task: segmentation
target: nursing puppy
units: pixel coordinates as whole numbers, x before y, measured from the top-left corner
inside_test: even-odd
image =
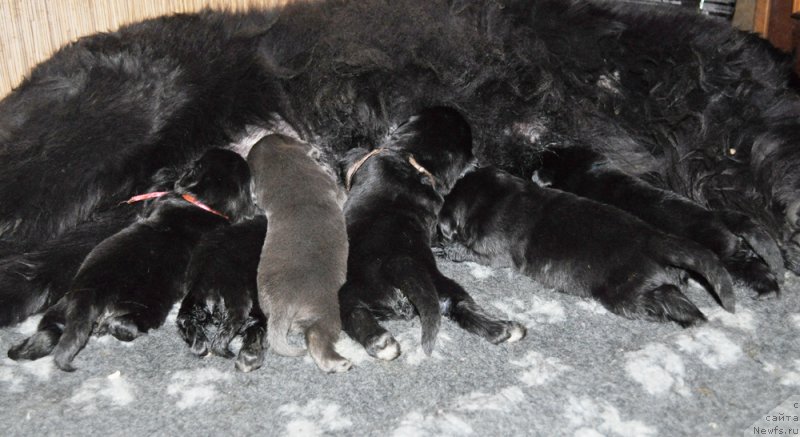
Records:
[[[288,356],[302,355],[305,350],[287,344],[287,336],[293,328],[303,331],[310,354],[319,368],[326,372],[344,372],[353,365],[335,351],[334,346],[341,330],[337,292],[344,282],[346,275],[348,244],[345,223],[339,202],[340,192],[332,175],[327,173],[312,155],[316,152],[311,146],[281,135],[270,135],[259,141],[250,151],[247,160],[254,174],[256,203],[265,211],[269,224],[258,267],[257,281],[259,305],[268,316],[267,337],[270,345],[277,354]]]
[[[762,296],[777,294],[779,290],[779,281],[783,276],[783,260],[776,242],[765,230],[749,217],[731,210],[709,210],[675,193],[654,187],[643,180],[627,174],[613,167],[599,153],[584,147],[552,147],[541,155],[541,168],[534,173],[535,182],[620,208],[664,232],[690,239],[704,246],[716,254],[733,277],[739,280]]]
[[[250,189],[250,173],[245,161],[233,152],[212,148],[189,167],[173,185],[171,192],[162,191],[132,198],[127,203],[154,198],[146,207],[143,216],[134,223],[98,244],[85,258],[65,295],[47,311],[39,325],[37,333],[8,352],[11,359],[35,359],[53,352],[56,365],[66,371],[75,370],[71,363],[93,332],[98,334],[109,333],[121,341],[130,341],[163,323],[171,307],[182,295],[185,270],[189,262],[192,250],[203,233],[251,215],[255,212]]]
[[[447,197],[440,215],[440,231],[447,241],[445,253],[452,260],[471,260],[499,267],[511,267],[550,286],[571,294],[594,297],[612,312],[627,317],[661,321],[672,320],[685,327],[705,320],[705,315],[680,291],[682,269],[699,275],[717,296],[725,309],[734,312],[734,299],[730,277],[714,254],[692,241],[663,233],[619,209],[568,193],[540,187],[492,167],[484,167],[469,174],[459,181]]]
[[[266,318],[258,303],[256,275],[267,228],[267,220],[263,215],[253,219],[217,229],[204,235],[191,257],[186,278],[186,295],[183,300],[176,322],[181,336],[197,356],[204,356],[210,351],[217,356],[232,358],[233,354],[229,349],[230,341],[239,334],[244,338],[235,363],[237,369],[246,372],[257,369],[263,364],[264,354],[262,342],[266,329]]]
[[[443,196],[473,159],[471,150],[472,140],[469,126],[459,113],[451,109],[438,107],[424,110],[399,127],[382,147],[371,152],[364,149],[355,149],[349,152],[342,164],[341,170],[350,193],[344,208],[350,245],[346,283],[339,293],[343,327],[347,334],[364,346],[371,356],[386,360],[394,359],[400,354],[400,346],[390,333],[378,324],[379,319],[410,319],[417,313],[421,319],[423,351],[431,355],[440,324],[440,313],[454,320],[461,328],[483,337],[494,344],[521,339],[526,329],[517,323],[495,319],[486,314],[457,283],[441,274],[437,267],[430,245],[435,232],[437,214],[443,203]]]

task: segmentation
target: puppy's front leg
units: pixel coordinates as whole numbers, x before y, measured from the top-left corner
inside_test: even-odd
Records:
[[[487,314],[483,308],[479,306],[459,284],[437,271],[434,275],[434,281],[440,300],[440,307],[443,315],[457,323],[462,329],[479,336],[494,344],[499,344],[505,342],[514,342],[526,336],[526,327],[516,322],[497,319]]]
[[[61,337],[65,323],[65,299],[62,298],[52,307],[47,311],[39,323],[35,334],[25,340],[21,343],[14,346],[7,352],[10,359],[17,360],[21,359],[34,360],[50,354]]]
[[[454,262],[465,262],[470,261],[488,265],[490,264],[488,259],[476,253],[471,249],[459,242],[455,241],[447,241],[449,242],[444,242],[442,246],[433,248],[434,254],[439,257]]]

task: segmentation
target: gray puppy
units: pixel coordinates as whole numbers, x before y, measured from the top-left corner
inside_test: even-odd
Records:
[[[315,159],[316,150],[309,145],[281,135],[270,135],[259,141],[249,152],[248,159],[255,185],[254,191],[257,204],[265,210],[269,224],[258,268],[257,282],[259,302],[268,319],[267,337],[269,344],[277,354],[288,356],[298,356],[304,353],[303,349],[288,345],[286,337],[291,330],[302,330],[311,356],[322,371],[329,372],[344,372],[353,365],[333,349],[341,329],[338,291],[345,281],[348,251],[346,227],[339,200],[341,192],[333,178]]]

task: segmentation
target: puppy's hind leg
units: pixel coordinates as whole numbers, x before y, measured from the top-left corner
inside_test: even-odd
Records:
[[[71,364],[74,358],[86,344],[95,326],[100,310],[100,306],[91,290],[81,290],[77,292],[80,296],[67,302],[66,318],[64,331],[53,351],[55,364],[62,370],[70,372],[76,370]],[[70,294],[66,294],[65,299],[69,298]]]
[[[264,337],[267,327],[267,320],[263,313],[254,303],[254,307],[249,317],[241,331],[243,338],[243,342],[235,363],[236,368],[243,372],[248,372],[258,369],[263,365],[264,359]]]
[[[734,278],[739,280],[756,292],[759,298],[779,295],[784,272],[783,259],[777,244],[768,232],[749,217],[741,213],[728,210],[714,211],[716,220],[726,227],[726,231],[731,235],[729,250],[723,253],[717,252],[726,268]]]
[[[760,256],[780,282],[783,277],[784,270],[784,263],[783,256],[777,243],[767,230],[748,216],[744,214],[729,210],[716,210],[715,213],[716,217],[724,223],[732,233],[742,238],[759,257]]]
[[[741,281],[746,286],[754,290],[757,298],[768,298],[774,296],[778,296],[780,292],[779,277],[776,276],[764,260],[756,255],[751,249],[740,247],[731,254],[721,260],[726,269],[730,272],[732,277]]]
[[[401,352],[400,345],[390,333],[380,325],[375,317],[366,305],[358,299],[359,293],[365,290],[364,285],[346,282],[339,292],[340,312],[343,330],[352,338],[363,346],[369,355],[379,359],[389,361],[395,359]]]
[[[49,309],[44,315],[38,325],[36,333],[21,343],[16,345],[9,349],[8,354],[9,358],[16,360],[22,359],[35,360],[50,354],[59,340],[62,334],[65,321],[65,306],[64,299],[60,299],[58,303]]]
[[[305,353],[305,349],[293,346],[288,343],[287,338],[292,327],[294,316],[293,314],[287,314],[285,310],[271,308],[268,320],[267,339],[269,345],[275,353],[279,355],[292,357],[297,356],[301,356]]]
[[[214,338],[211,340],[210,349],[213,354],[225,358],[233,358],[234,354],[229,350],[229,345],[233,338],[239,333],[246,321],[249,312],[250,312],[252,303],[238,302],[233,302],[231,298],[224,306],[223,311],[225,313],[221,316],[222,320]]]
[[[394,287],[400,290],[411,301],[420,317],[422,332],[422,348],[426,355],[431,356],[441,321],[437,291],[426,269],[414,259],[403,257],[391,261],[383,265],[383,271],[389,283]]]
[[[207,312],[203,302],[201,302],[196,293],[190,292],[184,299],[181,305],[176,322],[179,334],[189,346],[192,353],[198,356],[205,356],[208,352],[208,341],[205,330],[205,326],[211,321],[211,315]]]
[[[128,342],[132,341],[142,335],[143,333],[137,324],[136,317],[135,315],[128,314],[126,315],[116,316],[108,318],[103,324],[102,329],[106,331],[119,341]]]
[[[611,311],[629,318],[639,318],[658,322],[673,321],[685,328],[707,321],[703,313],[682,293],[678,287],[672,284],[664,284],[650,290],[640,290],[635,292],[635,298],[623,301],[614,306],[609,308]]]
[[[493,344],[518,341],[526,335],[526,327],[516,322],[496,319],[487,314],[484,309],[477,304],[460,285],[453,280],[437,272],[434,276],[434,280],[439,296],[442,314],[454,321],[464,330],[484,338]]]
[[[735,312],[735,300],[731,277],[722,265],[718,257],[704,247],[691,241],[668,236],[665,238],[651,241],[650,251],[659,257],[661,262],[667,265],[680,268],[697,274],[706,281],[707,285],[717,298],[724,309],[731,313]]]
[[[352,367],[352,363],[337,353],[334,348],[334,344],[337,340],[341,329],[341,325],[338,314],[334,314],[334,317],[322,318],[314,323],[306,329],[305,334],[308,347],[309,353],[319,368],[326,373],[335,373],[344,372],[348,370]]]

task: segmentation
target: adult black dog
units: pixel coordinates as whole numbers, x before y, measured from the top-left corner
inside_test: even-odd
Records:
[[[64,272],[78,269],[75,260],[55,268],[41,259],[82,259],[58,255],[67,250],[89,250],[94,244],[68,249],[57,242],[87,229],[118,200],[146,188],[149,177],[162,167],[186,163],[209,147],[233,144],[257,128],[273,131],[292,129],[303,139],[320,145],[336,159],[353,146],[372,147],[394,127],[423,107],[443,104],[458,108],[474,128],[477,158],[527,178],[538,167],[539,157],[549,144],[587,145],[627,173],[653,181],[712,210],[734,210],[753,218],[777,239],[789,270],[800,272],[800,98],[789,85],[789,62],[754,36],[732,30],[729,25],[679,10],[567,0],[353,0],[308,2],[269,11],[235,14],[210,12],[150,20],[71,44],[37,67],[17,89],[0,102],[0,250],[0,325],[13,323],[55,301],[48,294],[63,287]],[[120,230],[130,219],[112,216],[98,233]]]
[[[422,348],[426,354],[431,355],[440,323],[440,313],[452,319],[462,328],[496,344],[520,339],[525,333],[525,328],[516,323],[492,318],[454,281],[446,277],[438,270],[430,245],[436,233],[437,216],[444,200],[442,196],[450,190],[458,177],[472,162],[470,127],[457,111],[447,108],[426,108],[398,128],[386,142],[372,152],[362,149],[353,149],[343,161],[342,172],[350,194],[344,206],[348,238],[350,242],[347,264],[347,281],[339,292],[342,325],[345,332],[364,346],[370,355],[385,360],[395,359],[400,353],[399,345],[392,335],[378,324],[378,319],[409,318],[419,314],[422,330]]]
[[[510,267],[544,283],[567,293],[595,298],[611,311],[627,317],[661,321],[674,321],[683,326],[690,326],[706,319],[702,312],[681,292],[682,270],[693,272],[705,281],[725,309],[732,312],[735,306],[731,279],[714,253],[694,242],[658,231],[639,219],[616,208],[554,189],[544,188],[492,167],[484,167],[470,173],[461,179],[447,196],[441,210],[439,227],[446,242],[444,252],[451,260],[460,261],[471,260],[498,267]]]
[[[256,210],[252,200],[250,171],[244,159],[230,151],[212,148],[183,172],[170,191],[157,191],[131,198],[128,202],[154,199],[139,220],[100,243],[87,255],[65,295],[46,312],[35,335],[9,350],[9,358],[35,359],[53,352],[56,365],[64,371],[73,371],[72,360],[85,345],[92,333],[109,333],[121,341],[130,341],[163,323],[171,307],[183,294],[184,272],[189,263],[192,251],[203,233],[252,216]]]

